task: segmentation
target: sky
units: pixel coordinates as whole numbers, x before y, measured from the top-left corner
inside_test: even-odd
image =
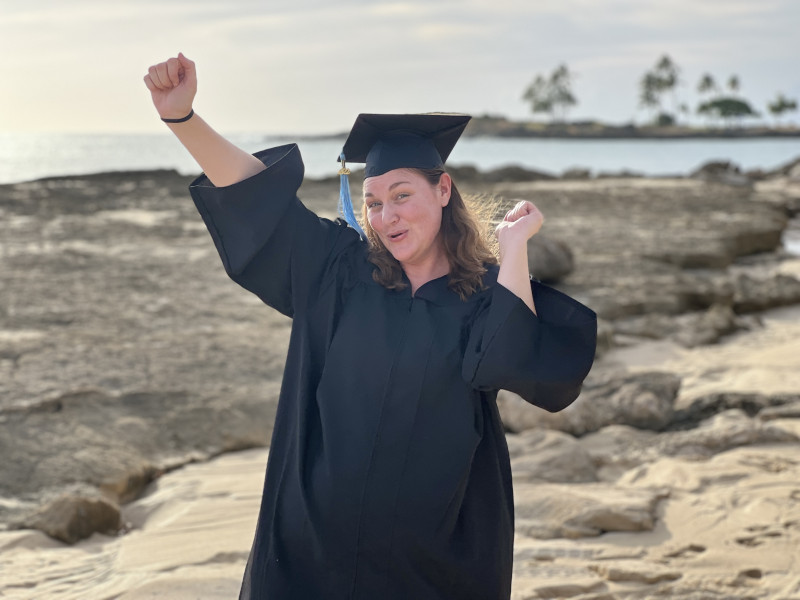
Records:
[[[0,28],[0,132],[59,132],[146,133],[167,131],[156,115],[142,79],[149,66],[182,52],[197,63],[199,87],[194,109],[221,132],[293,134],[335,133],[348,130],[359,112],[419,112],[438,111],[501,115],[517,120],[532,117],[522,93],[537,74],[547,75],[563,62],[574,75],[573,91],[579,103],[567,117],[619,123],[644,121],[649,115],[638,106],[638,81],[666,53],[682,69],[678,98],[693,108],[698,104],[697,83],[706,71],[722,84],[735,74],[741,82],[740,93],[761,113],[779,91],[800,101],[799,37],[800,1],[788,0],[412,0],[398,2],[295,0],[37,0],[3,0]],[[783,120],[800,124],[800,111]]]

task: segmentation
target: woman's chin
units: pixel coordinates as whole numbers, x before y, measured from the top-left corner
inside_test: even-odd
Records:
[[[393,257],[397,261],[402,264],[407,261],[408,257],[406,253],[400,252],[394,252],[390,250],[390,253]]]
[[[389,242],[384,241],[384,245],[389,252],[397,261],[402,263],[409,258],[409,252],[401,244]]]

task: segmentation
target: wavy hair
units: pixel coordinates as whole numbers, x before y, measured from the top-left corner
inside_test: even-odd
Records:
[[[486,225],[491,217],[493,207],[483,206],[474,201],[466,202],[453,182],[449,202],[442,210],[442,219],[440,229],[444,250],[450,266],[448,286],[464,300],[477,291],[485,288],[482,279],[486,271],[486,264],[497,264],[497,258],[494,252],[495,245]],[[392,255],[369,224],[367,208],[365,204],[362,208],[362,225],[369,241],[369,260],[377,267],[373,272],[373,280],[389,289],[404,289],[407,285],[403,280],[402,266]],[[432,186],[437,186],[445,169],[432,169],[408,168],[421,176]]]

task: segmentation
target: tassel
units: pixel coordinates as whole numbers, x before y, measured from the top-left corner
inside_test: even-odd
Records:
[[[339,213],[350,226],[358,232],[362,240],[366,240],[366,236],[359,224],[355,216],[350,194],[350,189],[348,176],[351,171],[346,167],[344,154],[342,152],[340,159],[342,166],[338,173],[340,176],[340,191],[338,209]]]

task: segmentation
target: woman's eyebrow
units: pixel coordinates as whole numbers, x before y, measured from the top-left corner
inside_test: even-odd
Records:
[[[411,182],[405,181],[399,181],[390,185],[388,189],[390,191],[394,189],[396,187],[403,184],[408,184]],[[374,196],[371,192],[368,192],[364,194],[365,198]]]

